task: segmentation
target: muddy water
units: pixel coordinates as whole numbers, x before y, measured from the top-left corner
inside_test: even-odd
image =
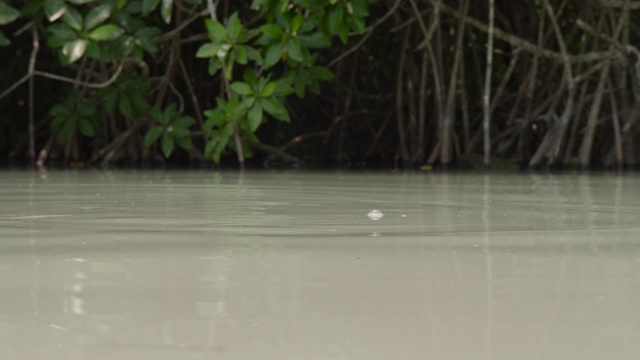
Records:
[[[640,355],[640,178],[634,176],[409,174],[150,172],[0,172],[0,359],[570,359],[638,359]]]

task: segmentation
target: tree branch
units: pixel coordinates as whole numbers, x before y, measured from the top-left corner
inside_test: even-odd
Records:
[[[373,24],[366,28],[364,31],[365,34],[359,42],[348,50],[344,52],[340,55],[332,60],[326,67],[332,67],[340,61],[354,52],[364,44],[369,37],[373,32],[373,30],[384,22],[396,11],[400,4],[402,0],[397,0],[394,4],[385,15]]]
[[[494,36],[499,39],[506,42],[515,47],[519,47],[526,51],[533,53],[538,53],[542,56],[558,62],[563,62],[563,58],[562,54],[538,46],[528,41],[504,31],[498,28],[494,28]],[[569,61],[573,63],[599,61],[607,59],[620,61],[622,57],[617,53],[609,51],[595,51],[589,53],[577,55],[569,55]],[[455,9],[447,6],[436,0],[425,0],[434,5],[439,4],[442,11],[457,18],[462,18],[464,15]],[[485,23],[467,16],[466,21],[469,25],[487,33],[489,28]]]

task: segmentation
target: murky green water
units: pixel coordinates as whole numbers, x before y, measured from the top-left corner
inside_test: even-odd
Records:
[[[640,180],[637,176],[410,174],[151,172],[0,172],[0,359],[570,359],[637,359],[640,355]],[[375,208],[385,216],[375,221],[366,215]]]

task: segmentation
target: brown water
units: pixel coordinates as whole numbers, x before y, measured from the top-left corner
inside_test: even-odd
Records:
[[[640,179],[635,176],[409,174],[150,172],[0,172],[0,359],[393,359],[639,359],[640,349]],[[375,208],[385,216],[376,221],[366,216]]]

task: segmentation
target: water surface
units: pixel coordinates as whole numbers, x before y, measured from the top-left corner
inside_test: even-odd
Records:
[[[493,175],[389,173],[373,174],[335,173],[102,172],[81,171],[75,172],[0,172],[0,359],[496,359],[638,359],[640,355],[640,179],[632,175]],[[384,215],[377,221],[367,216],[374,208]]]

